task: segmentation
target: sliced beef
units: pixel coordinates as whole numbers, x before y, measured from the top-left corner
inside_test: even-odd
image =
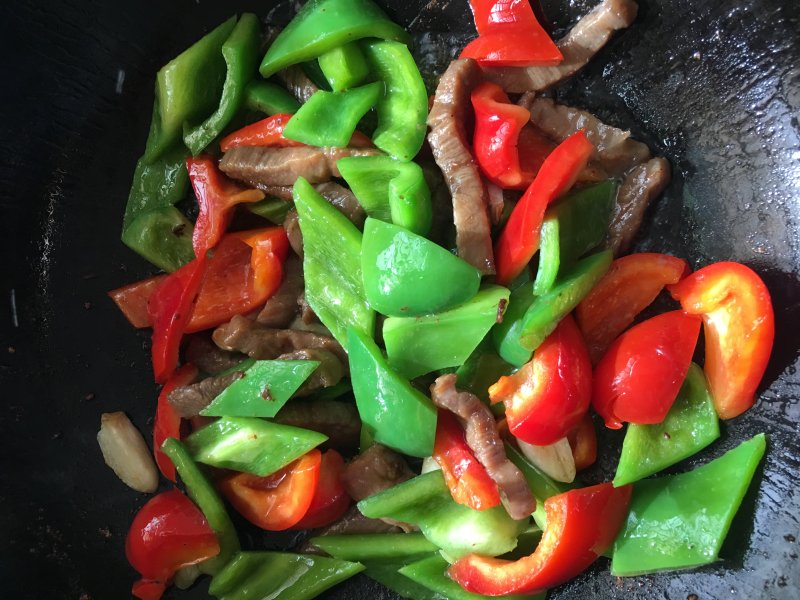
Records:
[[[508,458],[493,415],[487,406],[474,394],[456,390],[456,374],[439,376],[431,387],[432,401],[439,407],[453,412],[465,428],[467,443],[480,463],[485,467],[488,474],[497,484],[509,515],[516,520],[529,517],[536,508],[536,502],[522,473]]]
[[[310,97],[320,89],[318,88],[305,73],[300,65],[293,65],[278,72],[277,77],[295,97],[301,104],[307,102]]]
[[[273,328],[287,328],[299,313],[298,298],[304,291],[303,267],[301,261],[295,257],[289,257],[284,264],[284,273],[283,280],[276,293],[269,298],[258,315],[256,320],[265,326]]]
[[[342,482],[347,492],[354,500],[359,501],[412,478],[414,474],[400,454],[380,444],[374,444],[347,464],[342,475]]]
[[[275,416],[274,421],[280,423],[320,432],[328,436],[327,446],[343,450],[351,450],[358,447],[361,428],[361,422],[356,407],[351,403],[342,401],[326,399],[298,399],[288,402]]]
[[[290,245],[297,256],[302,259],[304,255],[303,248],[303,239],[299,224],[299,217],[296,209],[292,208],[287,213],[283,223],[283,227],[287,235]]]
[[[459,256],[486,274],[494,274],[494,262],[489,218],[487,206],[488,198],[487,191],[469,146],[467,126],[472,110],[470,95],[472,90],[482,79],[478,63],[471,59],[459,59],[452,62],[440,79],[428,119],[430,129],[428,140],[436,162],[443,174],[452,198],[453,214],[456,231],[456,243]]]
[[[271,328],[241,316],[235,316],[229,322],[218,327],[212,335],[214,342],[222,349],[240,352],[258,360],[275,359],[282,355],[299,350],[318,348],[328,350],[335,354],[343,363],[347,363],[347,356],[344,350],[336,340],[310,332],[287,329],[277,329]]]
[[[333,386],[339,383],[346,373],[346,369],[339,358],[330,351],[318,348],[299,350],[280,355],[277,360],[312,360],[320,363],[311,375],[294,394],[295,397],[304,397],[316,390]]]
[[[235,147],[225,153],[220,163],[220,169],[233,179],[251,183],[275,186],[292,186],[300,175],[313,184],[325,182],[340,175],[336,165],[336,160],[349,156],[368,156],[380,154],[378,150],[370,148],[323,148],[302,146],[300,147]]]
[[[300,311],[300,317],[303,324],[308,325],[319,324],[319,320],[305,297],[305,293],[301,293],[298,297],[297,301]]]
[[[208,374],[215,375],[231,368],[245,360],[246,356],[237,352],[229,352],[218,347],[210,338],[207,334],[203,333],[190,336],[184,354],[187,363],[194,364],[201,371]]]
[[[629,26],[634,21],[639,7],[634,0],[602,0],[599,4],[579,21],[566,36],[556,43],[565,59],[557,66],[511,67],[493,67],[483,69],[485,78],[498,84],[510,93],[522,93],[528,91],[540,91],[550,87],[569,77],[585,65],[607,42],[614,33]]]
[[[352,222],[359,227],[363,225],[366,215],[361,205],[350,190],[335,182],[325,182],[313,186],[318,193],[334,206]],[[286,185],[279,186],[266,184],[255,181],[247,181],[248,185],[262,191],[269,197],[273,197],[289,201],[293,199],[293,187]]]
[[[178,415],[184,418],[190,418],[196,416],[204,409],[224,390],[233,383],[243,377],[243,372],[235,371],[226,375],[209,377],[193,384],[178,387],[171,391],[167,397],[169,403]]]

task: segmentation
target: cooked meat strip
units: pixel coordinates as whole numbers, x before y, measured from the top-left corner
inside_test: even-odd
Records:
[[[400,454],[380,444],[374,444],[347,464],[342,474],[342,482],[347,492],[354,500],[359,501],[412,478],[414,474]]]
[[[637,166],[625,177],[619,190],[610,225],[607,242],[607,246],[612,249],[615,256],[625,253],[628,249],[641,225],[647,207],[652,200],[660,195],[669,183],[671,175],[670,163],[664,158],[658,157]]]
[[[305,73],[300,65],[293,65],[282,70],[277,73],[278,78],[296,98],[301,103],[305,103],[315,93],[320,89],[318,88]]]
[[[215,343],[222,349],[241,352],[253,358],[260,360],[277,358],[281,355],[299,350],[319,348],[331,351],[345,364],[347,360],[347,356],[344,350],[336,340],[310,332],[287,329],[277,329],[271,328],[241,316],[235,316],[229,322],[218,327],[213,333],[212,337]]]
[[[299,217],[296,209],[292,208],[287,213],[283,223],[283,227],[287,235],[290,245],[297,256],[302,260],[304,255],[303,248],[303,242],[302,235],[299,224]]]
[[[477,62],[471,59],[459,59],[452,62],[440,79],[428,119],[430,130],[427,138],[436,162],[443,174],[452,198],[454,224],[456,229],[456,243],[459,256],[485,274],[494,274],[494,262],[489,218],[487,205],[488,199],[487,191],[469,146],[467,126],[472,110],[470,95],[472,90],[481,80],[481,73]]]
[[[215,375],[228,369],[238,364],[248,357],[238,352],[230,352],[219,348],[210,338],[207,334],[203,333],[190,336],[184,354],[187,363],[194,364],[201,371],[208,374]]]
[[[235,371],[226,375],[209,377],[193,384],[177,387],[168,394],[167,399],[177,414],[184,418],[190,418],[196,416],[204,409],[225,389],[233,383],[243,377],[243,372]]]
[[[335,182],[326,182],[312,186],[324,197],[353,223],[360,227],[363,223],[366,216],[365,212],[353,193],[348,189]],[[269,185],[255,181],[247,181],[248,185],[262,191],[269,197],[273,197],[289,201],[293,199],[293,188],[287,185],[281,186]]]
[[[296,300],[300,310],[300,317],[303,324],[307,325],[318,324],[319,320],[307,300],[304,293],[301,293]]]
[[[522,93],[528,91],[541,91],[569,77],[581,68],[606,44],[614,32],[629,26],[636,17],[639,5],[633,0],[602,0],[596,7],[579,20],[573,28],[557,44],[565,60],[556,66],[500,67],[485,68],[483,72],[486,79],[495,82],[510,93]]]
[[[273,328],[287,328],[299,313],[298,298],[304,292],[304,283],[302,261],[296,257],[291,256],[285,261],[283,280],[277,291],[267,300],[256,319],[262,325]]]
[[[343,450],[351,450],[358,447],[360,438],[361,422],[355,405],[349,402],[327,399],[293,399],[284,406],[274,418],[275,422],[320,432],[328,436],[327,446]]]
[[[340,175],[336,165],[336,160],[349,156],[368,156],[380,154],[378,150],[371,148],[320,148],[308,146],[299,147],[234,147],[224,154],[219,166],[229,177],[253,184],[261,183],[272,186],[292,186],[300,175],[313,184],[325,182]]]
[[[294,394],[295,397],[304,397],[316,390],[333,386],[339,383],[346,373],[346,368],[335,354],[327,350],[316,348],[298,350],[280,355],[277,360],[312,360],[320,363],[316,369]]]
[[[536,500],[532,494],[522,473],[507,457],[494,417],[488,407],[474,394],[456,389],[456,374],[448,374],[438,377],[431,387],[432,401],[439,407],[453,412],[465,428],[467,443],[477,459],[486,469],[488,474],[497,484],[509,515],[516,520],[529,517],[536,508]]]

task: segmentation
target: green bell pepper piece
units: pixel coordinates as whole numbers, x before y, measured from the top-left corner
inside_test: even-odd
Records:
[[[250,212],[268,220],[273,223],[278,225],[283,223],[288,212],[293,207],[293,203],[279,198],[267,198],[261,201],[253,203],[248,203],[244,205]]]
[[[513,550],[517,543],[517,537],[527,526],[527,520],[514,521],[501,505],[480,512],[454,502],[440,470],[435,470],[407,481],[360,501],[358,507],[362,514],[370,518],[390,518],[417,525],[426,538],[455,559],[472,552],[492,556],[497,556]]]
[[[385,156],[369,156],[367,157],[348,157],[337,160],[337,167],[368,216],[403,227],[419,235],[426,236],[430,230],[433,216],[431,196],[422,168],[414,162],[401,162]]]
[[[446,311],[421,317],[390,317],[385,320],[383,326],[383,336],[390,366],[406,377],[412,379],[433,371],[462,365],[483,339],[502,314],[509,297],[509,290],[499,286],[490,286],[482,290],[465,303]]]
[[[640,480],[692,456],[716,440],[720,436],[719,422],[703,371],[698,365],[692,363],[677,397],[665,419],[660,424],[648,425],[629,424],[624,440],[621,454],[614,481],[614,486],[620,486]]]
[[[515,369],[512,365],[503,360],[495,350],[489,335],[487,335],[462,365],[456,370],[457,380],[457,388],[471,392],[487,403],[489,402],[488,388],[497,382],[500,377],[511,375]],[[502,412],[503,406],[502,402],[491,406],[494,411],[497,406]]]
[[[207,118],[219,104],[226,73],[226,63],[221,51],[223,45],[236,26],[236,17],[231,17],[163,67],[157,74],[156,95],[160,117],[151,130],[144,158],[145,162],[151,163],[182,138],[184,123],[193,123]]]
[[[214,140],[230,122],[242,106],[245,96],[245,88],[256,72],[261,40],[260,21],[253,13],[244,13],[220,49],[226,65],[226,75],[217,109],[200,124],[194,127],[191,123],[184,122],[183,127],[184,142],[194,155],[199,154]]]
[[[477,293],[481,276],[477,269],[436,244],[401,227],[368,217],[365,222],[361,260],[366,296],[370,306],[382,314],[401,317],[422,315],[442,311],[467,301]]]
[[[512,283],[509,300],[503,320],[493,328],[492,335],[495,347],[501,359],[516,367],[520,367],[531,359],[532,352],[521,345],[519,340],[521,331],[523,317],[536,298],[533,294],[534,282],[528,280],[514,288]]]
[[[378,582],[403,598],[411,600],[450,600],[447,596],[416,583],[409,578],[399,573],[401,568],[411,563],[415,559],[409,559],[390,563],[368,563],[364,572],[366,576]]]
[[[256,362],[244,371],[244,377],[234,382],[220,393],[200,414],[204,416],[220,416],[261,417],[273,418],[294,393],[316,369],[320,363],[312,360],[264,360]]]
[[[384,40],[362,41],[361,46],[373,71],[385,85],[385,94],[376,107],[378,123],[373,135],[373,141],[376,146],[394,158],[405,161],[411,161],[421,149],[427,132],[428,96],[421,74],[407,46],[399,42]]]
[[[635,484],[627,521],[615,541],[611,572],[615,576],[637,575],[666,570],[689,568],[717,561],[719,551],[733,519],[766,448],[765,434],[759,434],[713,461],[686,473],[641,481]]]
[[[369,69],[364,56],[356,42],[350,42],[330,50],[319,56],[319,65],[321,70],[333,91],[337,92],[346,90],[359,85],[364,82],[369,74]]]
[[[240,546],[236,530],[228,514],[222,501],[211,483],[195,462],[182,442],[174,438],[167,438],[160,449],[170,458],[185,486],[187,492],[190,497],[200,509],[217,537],[220,547],[220,553],[213,558],[202,562],[199,566],[202,572],[209,574],[214,574],[224,567],[239,550]]]
[[[283,132],[285,138],[320,147],[347,147],[360,119],[377,103],[382,91],[380,83],[375,82],[341,92],[330,92],[322,90],[315,92],[287,123]]]
[[[274,41],[267,52],[260,66],[261,75],[266,78],[291,65],[315,59],[328,51],[347,43],[366,37],[375,37],[409,42],[410,37],[404,29],[391,21],[381,9],[370,0],[309,0]]]
[[[411,456],[426,457],[432,454],[436,428],[437,412],[430,399],[418,391],[406,380],[391,369],[375,342],[362,332],[350,328],[348,346],[352,386],[361,420],[370,428],[376,441]]]
[[[271,116],[277,114],[294,114],[300,107],[300,102],[284,88],[273,82],[257,80],[259,81],[251,81],[246,88],[245,93],[245,107],[249,110],[256,112],[261,112]]]
[[[420,533],[388,533],[384,534],[360,534],[329,535],[312,538],[309,542],[337,559],[361,562],[395,561],[401,558],[417,559],[438,551],[438,547]]]
[[[546,214],[540,230],[540,245],[538,253],[538,263],[532,293],[537,296],[542,295],[551,289],[555,282],[560,268],[560,225],[559,220],[551,215]]]
[[[347,328],[352,327],[370,337],[374,331],[375,313],[367,302],[361,271],[362,236],[360,231],[341,213],[317,193],[309,183],[301,177],[294,185],[294,199],[304,243],[304,272],[306,287],[305,292],[306,300],[324,325],[329,329],[340,344],[347,348]]]
[[[266,421],[258,418],[240,417],[223,417],[199,429],[186,438],[185,443],[195,460],[212,466],[250,473],[260,476],[267,476],[277,471],[328,439],[326,435],[313,431]]]
[[[280,552],[248,552],[238,553],[230,563],[214,577],[209,588],[209,593],[221,600],[311,600],[331,587],[364,570],[364,566],[360,564],[327,557]]]
[[[127,246],[164,271],[171,272],[191,261],[194,257],[192,242],[193,225],[174,205],[142,212],[124,229],[121,239]]]

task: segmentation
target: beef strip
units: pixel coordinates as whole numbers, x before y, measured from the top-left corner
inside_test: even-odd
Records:
[[[321,323],[309,304],[304,293],[301,293],[296,300],[299,307],[301,320],[304,325],[311,325]]]
[[[201,371],[208,374],[215,375],[231,368],[248,358],[244,355],[237,352],[230,352],[219,348],[210,338],[207,334],[203,333],[190,336],[187,343],[184,355],[187,363],[193,364]]]
[[[166,398],[178,415],[184,418],[190,418],[196,416],[204,409],[224,390],[233,383],[244,376],[242,371],[235,371],[226,375],[209,377],[198,382],[185,386],[180,386],[171,391]]]
[[[380,444],[374,444],[347,464],[342,474],[342,482],[347,492],[354,500],[359,501],[412,478],[414,474],[400,454]]]
[[[229,177],[251,184],[264,184],[272,186],[292,186],[301,175],[312,184],[321,183],[340,176],[336,163],[340,158],[351,156],[369,156],[381,154],[378,150],[371,148],[322,148],[307,146],[295,147],[234,147],[224,154],[219,166]]]
[[[318,193],[334,206],[352,222],[360,228],[366,217],[365,212],[355,196],[350,190],[335,182],[325,182],[313,186]],[[255,181],[247,181],[248,185],[262,191],[269,197],[273,197],[289,201],[293,200],[293,188],[289,186],[281,186],[269,185]]]
[[[497,483],[507,511],[512,518],[521,519],[529,517],[536,508],[536,500],[532,494],[522,473],[508,458],[493,415],[489,409],[478,397],[471,393],[457,390],[455,386],[457,377],[454,373],[438,377],[431,387],[432,401],[439,407],[453,412],[465,428],[467,443],[477,459],[485,468],[490,477]]]
[[[339,383],[346,373],[346,368],[335,354],[327,350],[316,348],[298,350],[280,355],[277,360],[312,360],[320,363],[316,369],[294,394],[294,397],[304,397],[316,390],[333,386]]]
[[[282,70],[277,73],[278,78],[296,98],[302,104],[307,102],[310,97],[320,89],[318,88],[305,73],[300,65],[293,65]]]
[[[283,227],[287,235],[290,245],[297,256],[302,260],[304,256],[303,247],[303,239],[299,224],[299,217],[296,209],[292,208],[287,213],[283,223]]]
[[[468,143],[467,123],[472,110],[470,98],[471,91],[481,80],[480,68],[473,59],[459,59],[452,62],[440,79],[428,119],[430,130],[427,138],[436,162],[443,174],[452,198],[453,215],[456,231],[456,243],[459,256],[487,275],[494,273],[494,261],[489,218],[487,206],[488,198],[486,189]]]
[[[272,328],[286,328],[294,320],[298,313],[298,297],[304,293],[304,283],[302,262],[298,258],[290,256],[285,262],[283,280],[277,291],[267,300],[256,319],[262,325]]]
[[[565,60],[555,66],[511,67],[493,67],[483,69],[484,76],[490,81],[495,82],[510,93],[522,93],[528,91],[540,91],[550,87],[569,77],[581,68],[607,43],[613,33],[630,25],[637,16],[638,6],[634,0],[602,0],[597,6],[582,18],[557,44]]]
[[[280,423],[323,433],[329,438],[325,444],[329,447],[342,450],[351,450],[358,447],[360,438],[361,422],[356,407],[351,403],[337,400],[325,399],[296,399],[286,404],[275,416],[274,421]]]
[[[310,332],[287,329],[278,329],[270,328],[241,316],[235,316],[229,322],[218,327],[213,333],[212,337],[214,341],[220,348],[231,351],[238,351],[258,360],[275,359],[281,355],[299,350],[318,348],[328,350],[337,356],[344,365],[347,361],[347,356],[344,350],[336,340]]]

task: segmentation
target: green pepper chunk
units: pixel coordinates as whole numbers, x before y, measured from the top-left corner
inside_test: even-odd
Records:
[[[341,213],[317,193],[309,183],[301,177],[295,184],[293,193],[304,243],[304,272],[306,287],[305,292],[306,300],[324,325],[329,329],[340,344],[347,348],[347,330],[350,326],[370,337],[374,332],[375,313],[367,302],[361,270],[362,236],[360,231]]]
[[[463,364],[502,314],[509,297],[509,290],[499,286],[491,286],[480,291],[465,303],[446,311],[419,317],[390,317],[384,321],[383,336],[390,365],[407,378],[412,379],[430,372],[450,367],[457,367]]]
[[[312,360],[261,360],[243,370],[243,378],[235,381],[220,393],[200,414],[208,416],[274,417],[294,393],[316,369],[320,363]]]
[[[629,424],[624,440],[621,454],[614,481],[615,487],[640,480],[692,456],[716,440],[720,436],[719,422],[702,368],[692,363],[677,397],[665,419],[660,424],[648,425]]]
[[[236,26],[236,17],[231,17],[163,67],[157,74],[156,91],[159,117],[151,131],[144,160],[149,163],[157,159],[182,136],[184,124],[206,119],[219,104],[226,73],[226,63],[221,51],[223,45]]]
[[[415,157],[422,147],[427,131],[428,95],[421,75],[414,59],[406,45],[398,42],[385,40],[372,40],[360,44],[372,69],[384,83],[385,91],[383,98],[378,102],[376,109],[378,120],[377,127],[373,135],[373,141],[376,146],[397,160],[410,161]]]
[[[411,456],[426,457],[432,455],[436,426],[436,410],[429,398],[418,391],[406,380],[391,369],[375,342],[360,331],[349,329],[348,349],[353,390],[361,420],[372,430],[375,441]]]
[[[315,92],[287,123],[283,132],[285,138],[320,147],[344,147],[348,145],[359,121],[378,101],[382,91],[380,83],[376,82],[341,92],[330,92],[322,90]]]
[[[465,302],[477,293],[481,276],[477,269],[436,244],[401,227],[368,217],[365,223],[361,259],[366,297],[371,307],[385,315],[403,317],[435,313]]]
[[[515,367],[520,367],[531,359],[532,352],[521,345],[519,340],[521,331],[523,317],[536,298],[533,293],[534,282],[528,280],[515,287],[512,281],[510,297],[503,320],[493,328],[492,333],[494,344],[500,357],[505,361]]]
[[[245,105],[248,110],[265,113],[270,116],[277,114],[293,114],[300,108],[300,102],[284,88],[279,85],[272,82],[271,81],[250,81],[245,90]]]
[[[448,597],[415,582],[406,576],[399,573],[399,569],[413,562],[413,558],[390,563],[367,563],[364,574],[404,598],[412,600],[449,600]]]
[[[368,216],[403,227],[419,235],[426,236],[430,230],[433,214],[430,190],[427,184],[422,168],[414,162],[401,162],[385,156],[370,156],[366,157],[348,157],[337,160],[337,167]]]
[[[214,577],[209,588],[209,593],[221,600],[259,600],[268,598],[274,600],[311,600],[331,587],[364,570],[364,566],[360,564],[327,557],[280,552],[248,552],[238,553],[228,565]]]
[[[319,66],[331,88],[335,92],[347,90],[364,82],[369,74],[369,68],[363,55],[357,43],[351,42],[327,51],[319,57]]]
[[[329,535],[312,538],[310,542],[332,556],[339,559],[360,562],[395,561],[401,558],[417,559],[438,551],[438,547],[420,533],[388,533],[384,534],[360,534]]]
[[[236,530],[227,512],[223,503],[213,486],[197,465],[184,445],[178,440],[174,438],[167,438],[164,442],[161,449],[172,461],[185,486],[187,492],[190,497],[200,509],[217,537],[220,547],[220,553],[213,558],[202,562],[199,566],[202,572],[209,574],[214,574],[224,567],[239,550],[240,546]]]
[[[271,422],[257,418],[239,417],[223,417],[199,429],[186,438],[185,443],[195,460],[212,466],[250,473],[264,477],[277,471],[328,439],[326,435],[313,431]]]
[[[266,78],[291,65],[315,59],[326,52],[349,42],[368,37],[375,37],[406,42],[410,40],[408,33],[400,26],[392,22],[376,4],[369,0],[309,0],[300,10],[291,22],[276,38],[265,55],[260,67],[261,75]]]
[[[258,63],[258,54],[261,40],[260,23],[258,17],[251,13],[245,13],[241,17],[228,38],[222,46],[221,50],[226,66],[226,76],[222,89],[221,97],[217,109],[200,124],[195,126],[184,121],[183,128],[184,142],[194,155],[199,154],[214,140],[230,122],[242,106],[245,96],[245,87],[255,74]]]
[[[615,542],[611,571],[614,576],[638,575],[660,571],[695,567],[715,561],[733,519],[766,448],[765,434],[759,434],[713,461],[686,473],[640,481],[635,484],[628,517]]]
[[[507,376],[513,373],[514,367],[502,359],[495,349],[488,334],[462,365],[456,370],[457,380],[457,388],[469,391],[477,396],[483,401],[489,403],[488,389],[502,376]],[[504,406],[501,402],[491,406],[494,413],[496,406],[501,412]]]
[[[435,470],[407,481],[360,501],[358,507],[362,514],[370,518],[390,518],[417,525],[425,537],[455,559],[472,552],[492,556],[497,556],[513,550],[517,543],[517,537],[527,526],[527,519],[514,521],[501,505],[482,511],[477,511],[454,501],[445,482],[441,470]]]
[[[130,222],[123,232],[121,239],[127,246],[158,267],[168,272],[174,271],[194,259],[192,243],[193,224],[174,206],[167,206],[143,212]]]
[[[283,223],[288,212],[293,207],[293,203],[279,198],[267,198],[261,201],[253,203],[248,203],[244,205],[248,211],[270,221],[271,222],[278,225]]]

